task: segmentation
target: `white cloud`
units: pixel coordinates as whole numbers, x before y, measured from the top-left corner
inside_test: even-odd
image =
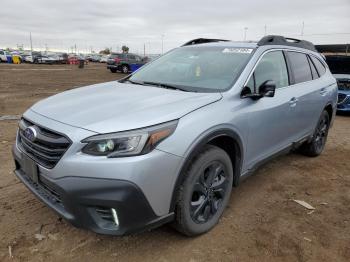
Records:
[[[304,38],[317,43],[350,43],[350,0],[316,0],[312,1],[298,0],[291,1],[285,0],[247,0],[243,1],[233,0],[218,0],[214,1],[196,0],[187,1],[183,0],[166,0],[162,1],[146,0],[121,1],[117,0],[100,1],[96,0],[57,1],[37,0],[26,1],[12,0],[4,0],[1,5],[0,26],[0,46],[15,46],[19,43],[29,47],[29,32],[32,32],[34,46],[38,48],[44,48],[46,44],[49,48],[66,50],[76,44],[79,50],[85,51],[93,47],[96,51],[106,47],[111,47],[115,50],[123,44],[128,44],[133,52],[142,52],[144,44],[153,54],[161,51],[161,35],[164,34],[164,50],[175,47],[193,38],[202,37],[210,37],[243,40],[244,27],[248,27],[247,38],[255,41],[264,35],[264,26],[267,25],[267,34],[281,34],[300,38],[302,24],[304,20]]]

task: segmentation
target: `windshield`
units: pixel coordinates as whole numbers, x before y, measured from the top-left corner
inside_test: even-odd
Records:
[[[169,85],[178,86],[187,91],[200,92],[218,92],[230,89],[237,78],[248,61],[253,50],[254,49],[248,48],[216,47],[191,46],[176,49],[166,54],[133,74],[129,80],[133,82],[142,83],[157,83],[161,85]]]

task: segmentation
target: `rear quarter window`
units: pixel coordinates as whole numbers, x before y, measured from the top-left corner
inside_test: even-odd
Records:
[[[313,79],[315,79],[319,78],[319,76],[315,66],[310,57],[309,55],[308,58],[309,64],[311,68],[312,74]]]
[[[324,73],[325,75],[326,69],[322,62],[318,61],[320,60],[313,56],[310,56],[317,70],[319,75],[322,76]]]
[[[312,80],[312,75],[309,63],[306,54],[297,52],[288,51],[288,56],[292,70],[295,84],[304,82]]]

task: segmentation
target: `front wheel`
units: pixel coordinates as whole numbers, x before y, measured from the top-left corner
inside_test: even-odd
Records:
[[[205,233],[214,227],[219,220],[229,200],[233,183],[233,170],[230,158],[225,151],[215,146],[207,145],[198,156],[193,159],[185,175],[186,177],[177,194],[175,213],[176,217],[174,225],[178,231],[188,236],[193,236]]]
[[[329,127],[330,123],[330,117],[327,111],[325,109],[322,114],[320,118],[314,133],[311,141],[309,142],[305,142],[300,148],[301,153],[308,156],[313,157],[317,156],[321,154],[325,146],[328,134]]]

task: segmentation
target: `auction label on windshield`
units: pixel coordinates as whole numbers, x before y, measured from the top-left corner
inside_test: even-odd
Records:
[[[252,52],[254,50],[251,48],[226,48],[221,52],[226,53],[248,53],[248,54]]]

